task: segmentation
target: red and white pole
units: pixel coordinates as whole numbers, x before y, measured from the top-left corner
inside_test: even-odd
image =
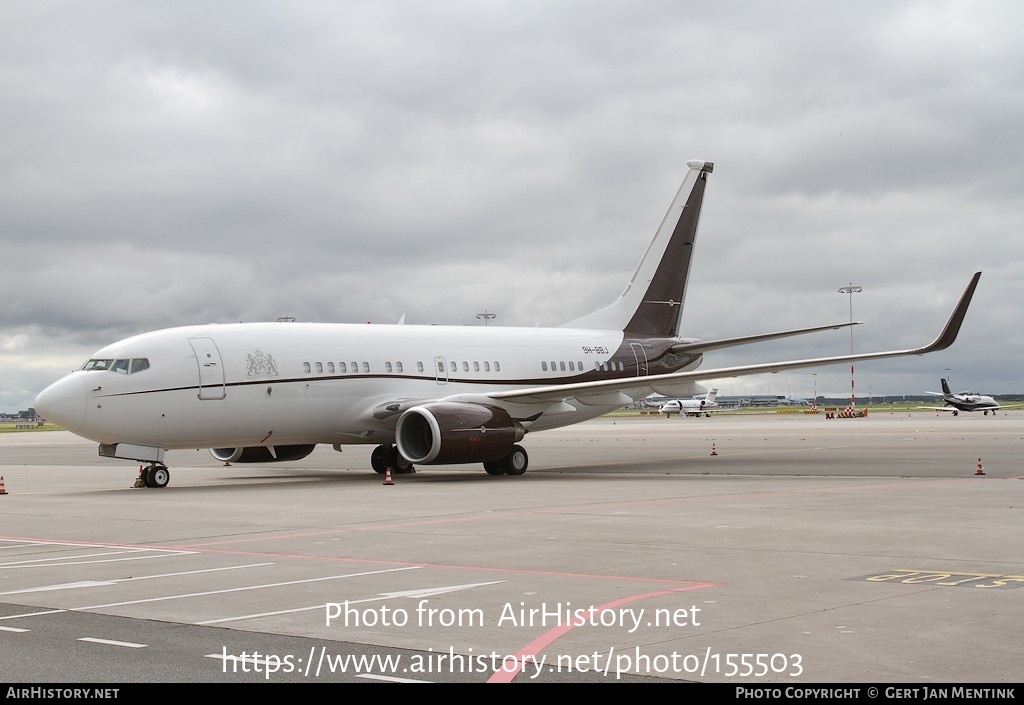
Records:
[[[854,372],[854,366],[855,365],[851,364],[851,407],[855,409]]]

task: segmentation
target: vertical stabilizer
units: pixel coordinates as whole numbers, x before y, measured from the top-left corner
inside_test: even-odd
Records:
[[[947,381],[945,378],[941,378],[940,381],[942,390],[945,395],[953,395]]]
[[[687,161],[689,170],[669,209],[641,261],[622,294],[608,306],[568,323],[563,327],[604,329],[627,331],[636,336],[665,337],[677,337],[688,280],[688,276],[708,174],[713,171],[713,163],[699,160]]]

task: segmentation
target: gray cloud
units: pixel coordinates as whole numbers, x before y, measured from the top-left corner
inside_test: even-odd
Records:
[[[973,271],[985,272],[960,342],[938,355],[866,365],[864,386],[899,394],[933,389],[946,367],[965,385],[993,392],[1020,392],[1021,317],[1016,304],[1024,296],[1022,164],[1018,126],[1024,121],[1023,52],[1015,35],[1024,11],[1014,3],[729,4],[488,2],[216,3],[8,3],[0,9],[0,206],[5,257],[0,262],[6,301],[0,324],[0,411],[26,408],[38,390],[107,342],[146,330],[193,322],[269,319],[288,313],[302,320],[479,323],[474,314],[488,309],[505,325],[559,324],[604,304],[620,292],[693,157],[715,161],[685,318],[688,335],[707,338],[846,320],[849,301],[835,290],[851,280],[865,288],[853,301],[858,350],[916,347],[936,333]],[[843,352],[850,339],[839,332],[708,357],[705,366]],[[784,385],[809,395],[813,372],[739,383]],[[818,391],[844,393],[848,370],[818,370]]]

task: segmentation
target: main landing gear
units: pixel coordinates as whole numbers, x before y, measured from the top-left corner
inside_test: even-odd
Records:
[[[491,475],[502,475],[504,474],[516,476],[524,474],[528,466],[528,455],[525,449],[518,445],[514,445],[511,451],[504,457],[496,461],[487,462],[483,463],[485,471]]]
[[[135,486],[136,488],[141,486],[155,488],[162,488],[168,485],[170,478],[169,469],[161,463],[154,463],[145,468],[140,468],[140,473]]]
[[[383,444],[375,447],[371,454],[370,462],[372,467],[377,474],[385,474],[386,470],[390,467],[395,474],[406,474],[415,473],[414,465],[407,459],[399,453],[396,446]]]
[[[387,444],[382,444],[375,447],[370,456],[371,466],[376,473],[384,475],[389,467],[394,474],[406,474],[415,473],[415,467],[411,462],[399,453],[396,446]],[[501,459],[483,463],[485,471],[492,476],[506,475],[517,476],[524,474],[528,466],[528,454],[522,446],[514,445],[511,451]]]

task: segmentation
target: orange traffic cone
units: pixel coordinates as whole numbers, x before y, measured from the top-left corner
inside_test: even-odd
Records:
[[[394,485],[392,477],[392,471],[389,466],[386,470],[385,479],[382,485]]]
[[[976,476],[983,476],[987,473],[984,472],[980,457],[978,459],[977,469],[975,473]]]
[[[714,442],[713,443],[712,450],[710,454],[712,456],[718,456]]]
[[[4,480],[3,476],[0,476],[0,495],[4,495],[8,494],[5,488]]]

